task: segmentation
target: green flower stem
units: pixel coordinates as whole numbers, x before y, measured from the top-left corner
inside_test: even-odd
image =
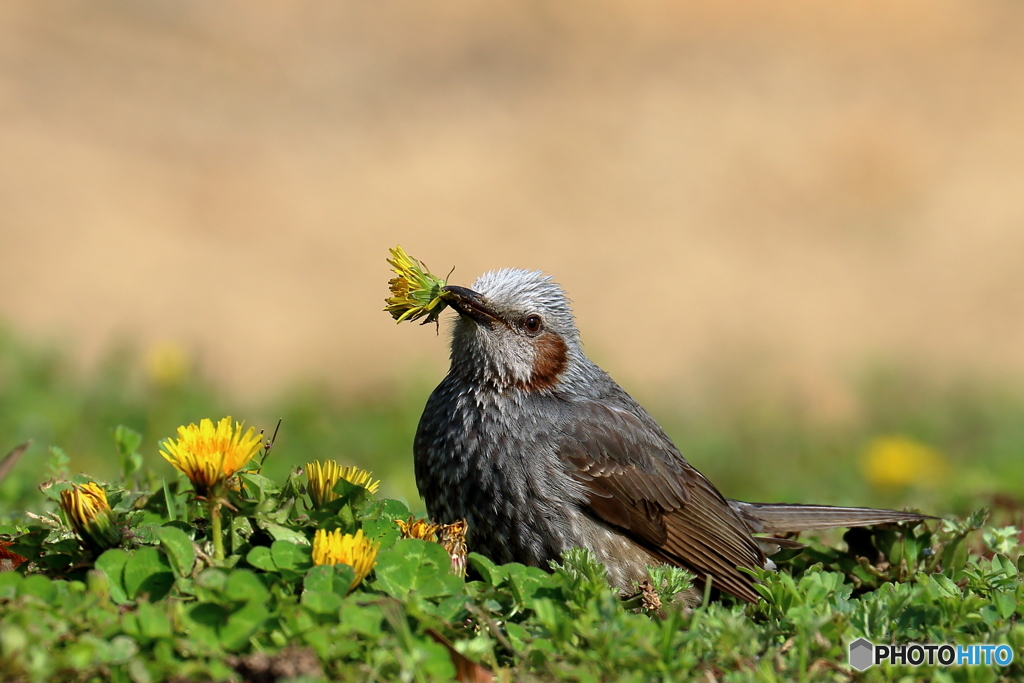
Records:
[[[209,510],[212,526],[212,530],[214,549],[214,558],[219,561],[225,559],[222,528],[221,503],[220,498],[213,498],[209,503]]]

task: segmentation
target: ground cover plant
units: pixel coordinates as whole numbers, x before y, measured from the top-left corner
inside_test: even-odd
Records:
[[[584,551],[569,552],[551,573],[514,564],[498,566],[444,536],[436,526],[414,518],[403,502],[373,495],[377,485],[364,470],[318,462],[277,482],[259,473],[261,461],[273,455],[272,443],[226,419],[183,427],[162,451],[182,469],[178,478],[155,480],[138,468],[140,435],[121,426],[114,433],[123,474],[116,482],[98,483],[82,475],[68,476],[65,457],[54,450],[44,493],[60,510],[0,526],[8,570],[0,574],[0,676],[5,680],[407,680],[598,680],[844,680],[854,673],[844,664],[846,643],[862,636],[877,642],[1007,643],[1017,652],[1024,646],[1024,589],[1018,531],[1011,527],[977,532],[985,522],[984,512],[931,529],[925,524],[850,532],[843,550],[817,544],[781,563],[781,572],[761,572],[763,601],[753,605],[708,600],[692,611],[673,604],[673,596],[690,585],[685,572],[653,567],[650,585],[625,601],[606,585],[603,567]],[[883,680],[902,674],[957,680],[1012,680],[1024,674],[1020,661],[1004,669],[870,668],[864,680]]]
[[[571,553],[549,571],[515,565],[496,566],[481,556],[461,553],[458,529],[439,529],[416,517],[419,502],[409,494],[407,461],[373,455],[407,449],[421,399],[395,397],[345,412],[325,394],[296,394],[277,405],[285,421],[269,453],[276,419],[260,437],[229,422],[240,457],[207,471],[174,447],[185,436],[201,437],[204,415],[215,435],[225,400],[193,377],[172,385],[133,377],[123,359],[84,379],[63,368],[59,354],[39,354],[9,340],[0,351],[0,435],[13,446],[26,435],[37,439],[0,481],[0,601],[0,681],[301,680],[665,680],[1020,680],[1024,675],[1020,660],[1007,667],[874,667],[860,675],[846,665],[846,644],[861,636],[877,642],[1007,643],[1019,654],[1024,643],[1020,510],[1010,497],[944,496],[957,514],[944,523],[863,530],[813,541],[800,555],[778,556],[779,572],[761,574],[763,601],[751,606],[710,595],[693,610],[679,609],[672,599],[689,581],[682,572],[655,568],[647,588],[625,600],[607,588],[601,568],[584,552]],[[931,442],[955,469],[958,448],[1008,463],[1006,489],[1014,491],[1012,455],[1021,451],[1015,402],[962,391],[942,400],[914,395],[903,382],[873,383],[875,414],[856,430],[910,434]],[[833,452],[862,434],[814,429],[779,416],[737,413],[676,428],[693,440],[688,452],[713,453],[727,463],[748,446],[789,466],[790,478],[805,487],[816,471],[794,476],[806,451]],[[865,504],[898,494],[861,482]],[[814,492],[848,489],[849,472]],[[373,463],[374,476],[350,466]],[[969,504],[983,504],[992,511],[971,513]],[[103,476],[78,474],[84,464]],[[735,486],[743,479],[713,476]]]

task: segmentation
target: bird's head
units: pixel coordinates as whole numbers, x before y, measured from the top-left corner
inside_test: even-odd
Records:
[[[544,391],[557,385],[576,358],[582,355],[577,331],[569,302],[561,288],[542,272],[516,269],[502,269],[486,273],[477,279],[471,289],[454,286],[444,286],[442,297],[459,315],[452,337],[452,370],[499,387],[517,386],[528,391]]]

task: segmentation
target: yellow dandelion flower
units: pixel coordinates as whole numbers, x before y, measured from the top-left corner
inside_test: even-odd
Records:
[[[372,473],[354,466],[340,466],[335,460],[327,460],[322,463],[316,461],[306,464],[305,468],[308,481],[308,491],[314,507],[318,508],[338,498],[338,494],[333,491],[339,479],[344,479],[350,483],[367,489],[370,493],[375,494],[379,489],[380,481],[372,479]]]
[[[261,437],[252,426],[243,433],[244,423],[238,422],[232,426],[231,416],[221,419],[215,426],[210,419],[202,419],[199,425],[191,424],[177,428],[178,438],[174,441],[166,440],[160,452],[163,457],[188,478],[199,496],[219,495],[227,481],[250,462],[262,446]]]
[[[427,268],[416,259],[408,255],[400,245],[390,250],[392,258],[386,260],[397,276],[388,281],[392,296],[385,299],[386,306],[384,310],[391,313],[398,323],[407,320],[411,321],[425,316],[424,324],[435,321],[447,304],[441,297],[446,281],[431,274]]]
[[[396,525],[399,527],[402,539],[406,539],[413,538],[433,542],[437,542],[437,532],[440,526],[425,519],[419,519],[411,515],[407,521],[395,520]]]
[[[441,525],[438,531],[438,540],[448,553],[451,559],[451,573],[461,576],[465,576],[467,558],[466,533],[468,529],[468,522],[464,519],[451,524]]]
[[[96,484],[91,482],[83,485],[75,485],[61,492],[60,505],[73,529],[80,538],[88,544],[102,550],[117,546],[122,538],[122,534],[116,523],[116,519],[108,503],[105,490]]]
[[[889,488],[916,485],[928,487],[937,484],[946,473],[946,464],[942,455],[935,450],[924,444],[903,436],[887,436],[878,438],[871,442],[862,455],[861,466],[865,478],[873,485],[880,488]]]
[[[315,565],[327,565],[346,564],[354,568],[355,576],[348,590],[353,589],[367,576],[374,566],[380,543],[373,543],[364,537],[362,530],[358,530],[355,534],[341,534],[340,529],[329,532],[321,529],[316,531],[312,547],[312,557]]]

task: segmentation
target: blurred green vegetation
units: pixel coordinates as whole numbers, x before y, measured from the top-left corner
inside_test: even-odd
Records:
[[[172,469],[159,454],[159,441],[175,435],[177,427],[207,417],[214,419],[228,415],[272,434],[278,419],[283,420],[274,449],[266,460],[266,474],[282,480],[290,468],[317,459],[331,458],[368,468],[384,481],[381,493],[408,501],[415,508],[422,508],[413,481],[411,441],[429,389],[424,384],[416,388],[387,389],[370,396],[346,397],[320,386],[296,386],[271,399],[258,403],[244,397],[232,398],[195,373],[186,373],[175,382],[159,381],[146,371],[142,352],[128,344],[113,348],[93,370],[85,373],[71,365],[69,354],[55,346],[33,345],[0,327],[0,456],[30,438],[33,442],[9,476],[0,481],[0,514],[16,510],[34,510],[43,500],[36,487],[44,480],[49,447],[56,446],[68,453],[71,473],[86,472],[101,479],[115,479],[119,471],[113,436],[114,428],[121,423],[144,435],[140,451],[154,472],[173,477]]]
[[[652,403],[653,413],[690,461],[729,497],[767,502],[809,502],[840,505],[915,507],[939,513],[963,514],[980,505],[1017,508],[1024,493],[1024,386],[991,378],[963,377],[957,380],[935,377],[918,368],[881,365],[866,370],[854,382],[857,411],[843,420],[826,421],[812,418],[803,404],[775,399],[737,400],[727,396],[704,404],[670,411],[663,400]],[[888,453],[890,470],[899,466],[891,460],[906,459],[912,468],[918,456],[909,449],[928,451],[933,462],[920,463],[920,468],[902,477],[870,468],[867,452],[893,441],[907,444],[895,453]]]
[[[668,398],[640,397],[689,459],[728,496],[750,500],[862,505],[916,506],[934,513],[965,513],[973,507],[1009,500],[1024,498],[1024,389],[990,381],[931,382],[924,373],[888,368],[865,373],[857,388],[858,415],[832,423],[813,419],[797,404],[784,401],[739,401],[727,396],[688,406]],[[10,475],[0,481],[0,513],[38,509],[43,501],[36,487],[44,480],[48,448],[58,446],[70,456],[70,470],[113,480],[118,472],[112,430],[121,423],[143,434],[142,453],[158,474],[172,471],[158,454],[158,441],[173,435],[178,425],[229,415],[272,433],[278,418],[283,420],[276,446],[267,460],[267,475],[281,479],[290,468],[314,459],[330,458],[372,470],[383,482],[382,494],[403,499],[414,509],[422,510],[413,479],[411,446],[418,418],[435,378],[420,378],[364,395],[347,395],[312,384],[296,385],[265,401],[229,396],[193,371],[172,379],[146,370],[142,352],[128,345],[116,346],[88,373],[75,368],[66,351],[54,345],[42,345],[0,328],[0,455],[29,438],[34,442]],[[863,454],[878,438],[901,437],[934,451],[944,470],[932,478],[920,472],[899,484],[879,485],[865,476]]]

